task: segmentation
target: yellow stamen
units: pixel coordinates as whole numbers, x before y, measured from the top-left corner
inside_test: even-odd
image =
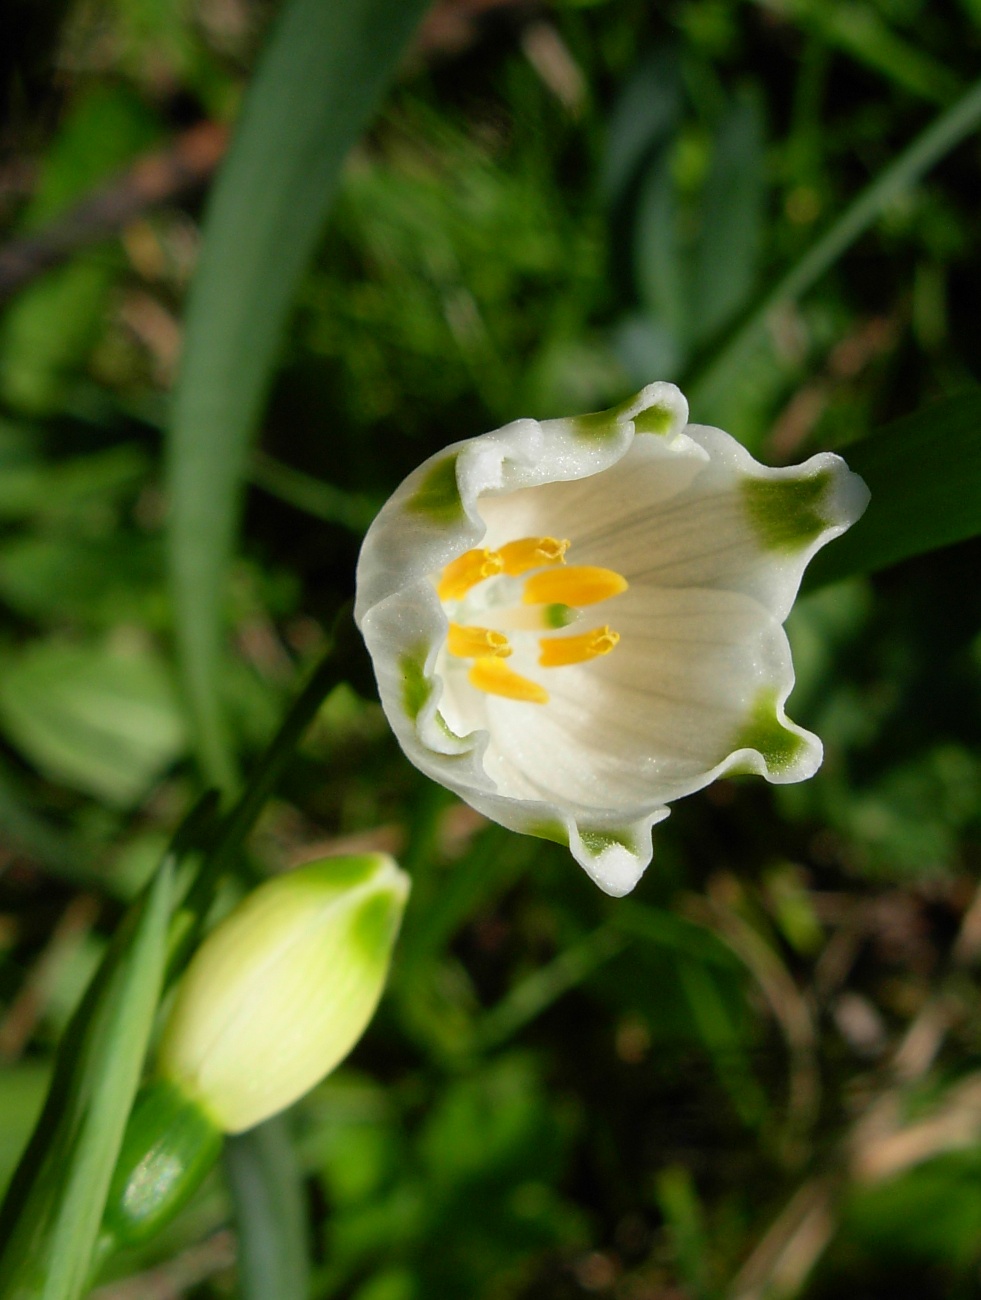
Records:
[[[576,636],[541,638],[539,644],[541,651],[539,662],[541,666],[550,668],[581,663],[608,653],[613,650],[620,640],[619,634],[607,625]]]
[[[535,682],[516,673],[506,666],[500,658],[487,657],[477,659],[468,674],[468,679],[474,687],[487,693],[518,701],[540,704],[548,703],[548,693]]]
[[[468,551],[446,565],[442,572],[437,588],[437,592],[441,600],[460,599],[473,587],[485,579],[500,573],[503,567],[503,560],[498,552],[480,548],[476,548]]]
[[[619,594],[627,589],[628,583],[620,574],[608,569],[592,566],[571,566],[563,569],[547,570],[534,574],[526,580],[523,595],[523,602],[527,604],[545,604],[560,603],[573,606],[584,606],[597,603]]]
[[[510,542],[498,549],[503,562],[503,572],[509,576],[517,576],[531,569],[545,566],[565,563],[565,554],[570,545],[569,540],[560,540],[550,537],[531,537]]]
[[[480,626],[465,626],[450,622],[446,645],[451,655],[463,658],[477,658],[488,656],[503,658],[510,656],[512,652],[508,639],[502,632]]]

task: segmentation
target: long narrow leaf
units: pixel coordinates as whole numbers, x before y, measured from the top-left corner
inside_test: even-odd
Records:
[[[711,336],[737,313],[755,289],[764,228],[765,173],[763,112],[756,96],[743,95],[734,102],[723,117],[714,141],[712,163],[704,193],[701,227],[693,251],[690,334],[703,338]]]
[[[920,411],[848,446],[844,452],[850,466],[866,480],[872,494],[867,513],[846,535],[818,555],[807,573],[806,590],[856,574],[875,571],[904,559],[981,534],[981,391]]]
[[[97,986],[97,1000],[78,1043],[56,1131],[24,1201],[0,1265],[0,1294],[23,1300],[78,1300],[86,1287],[106,1196],[132,1102],[137,1087],[161,989],[166,956],[173,876],[172,864],[168,859],[160,869],[111,964]]]
[[[219,667],[225,583],[238,519],[249,445],[267,393],[290,304],[322,228],[344,158],[370,116],[426,3],[420,0],[288,0],[248,94],[227,161],[220,174],[208,210],[202,256],[189,302],[183,358],[169,440],[170,557],[181,660],[201,764],[209,777],[228,787],[235,776],[219,704]]]

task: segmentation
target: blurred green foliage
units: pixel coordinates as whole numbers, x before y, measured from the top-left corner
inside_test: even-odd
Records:
[[[331,216],[296,297],[262,427],[221,623],[220,700],[238,762],[253,765],[352,592],[359,531],[402,476],[438,447],[516,418],[601,409],[653,377],[688,381],[694,419],[719,423],[772,464],[848,443],[911,416],[918,446],[931,449],[929,518],[891,522],[901,564],[808,593],[788,624],[799,677],[790,712],[824,738],[826,762],[813,782],[775,790],[737,778],[684,802],[655,833],[655,862],[631,901],[603,899],[561,848],[491,828],[409,768],[384,724],[363,655],[346,649],[336,684],[236,865],[242,883],[353,842],[395,850],[415,882],[389,996],[353,1060],[287,1117],[305,1188],[314,1296],[371,1300],[607,1296],[622,1300],[752,1300],[778,1296],[969,1297],[979,1294],[981,717],[981,523],[975,455],[944,459],[949,398],[964,402],[959,444],[970,450],[981,369],[978,134],[970,135],[913,184],[889,190],[873,220],[802,293],[788,296],[738,354],[725,346],[784,276],[976,78],[981,35],[978,0],[673,0],[582,0],[538,6],[437,6],[374,122],[348,160]],[[131,0],[10,5],[11,40],[0,40],[0,294],[11,250],[56,227],[68,256],[9,293],[0,328],[0,1180],[9,1175],[39,1107],[56,1042],[120,915],[200,789],[167,583],[162,441],[201,228],[203,196],[179,179],[94,244],[88,199],[201,122],[233,119],[278,7],[252,0],[173,5]],[[114,1265],[119,1277],[170,1262],[173,1295],[221,1298],[236,1284],[222,1233],[231,1202],[218,1175],[160,1240]],[[915,500],[925,465],[900,438],[876,454]],[[958,545],[903,549],[905,527]]]

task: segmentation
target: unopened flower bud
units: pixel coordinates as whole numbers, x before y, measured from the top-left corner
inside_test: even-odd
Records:
[[[213,930],[194,956],[182,980],[160,1046],[157,1073],[202,1109],[221,1131],[236,1134],[284,1109],[317,1083],[345,1057],[364,1032],[380,998],[409,889],[409,878],[384,854],[325,859],[263,884]]]

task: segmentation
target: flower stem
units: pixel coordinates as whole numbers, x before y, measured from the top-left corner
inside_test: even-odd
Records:
[[[195,941],[221,878],[239,851],[303,734],[314,718],[336,678],[338,666],[349,646],[354,628],[351,607],[347,606],[339,614],[334,627],[329,648],[314,670],[253,770],[242,793],[219,827],[217,834],[175,916],[171,936],[171,952],[168,972],[171,978],[182,965],[185,957]]]

